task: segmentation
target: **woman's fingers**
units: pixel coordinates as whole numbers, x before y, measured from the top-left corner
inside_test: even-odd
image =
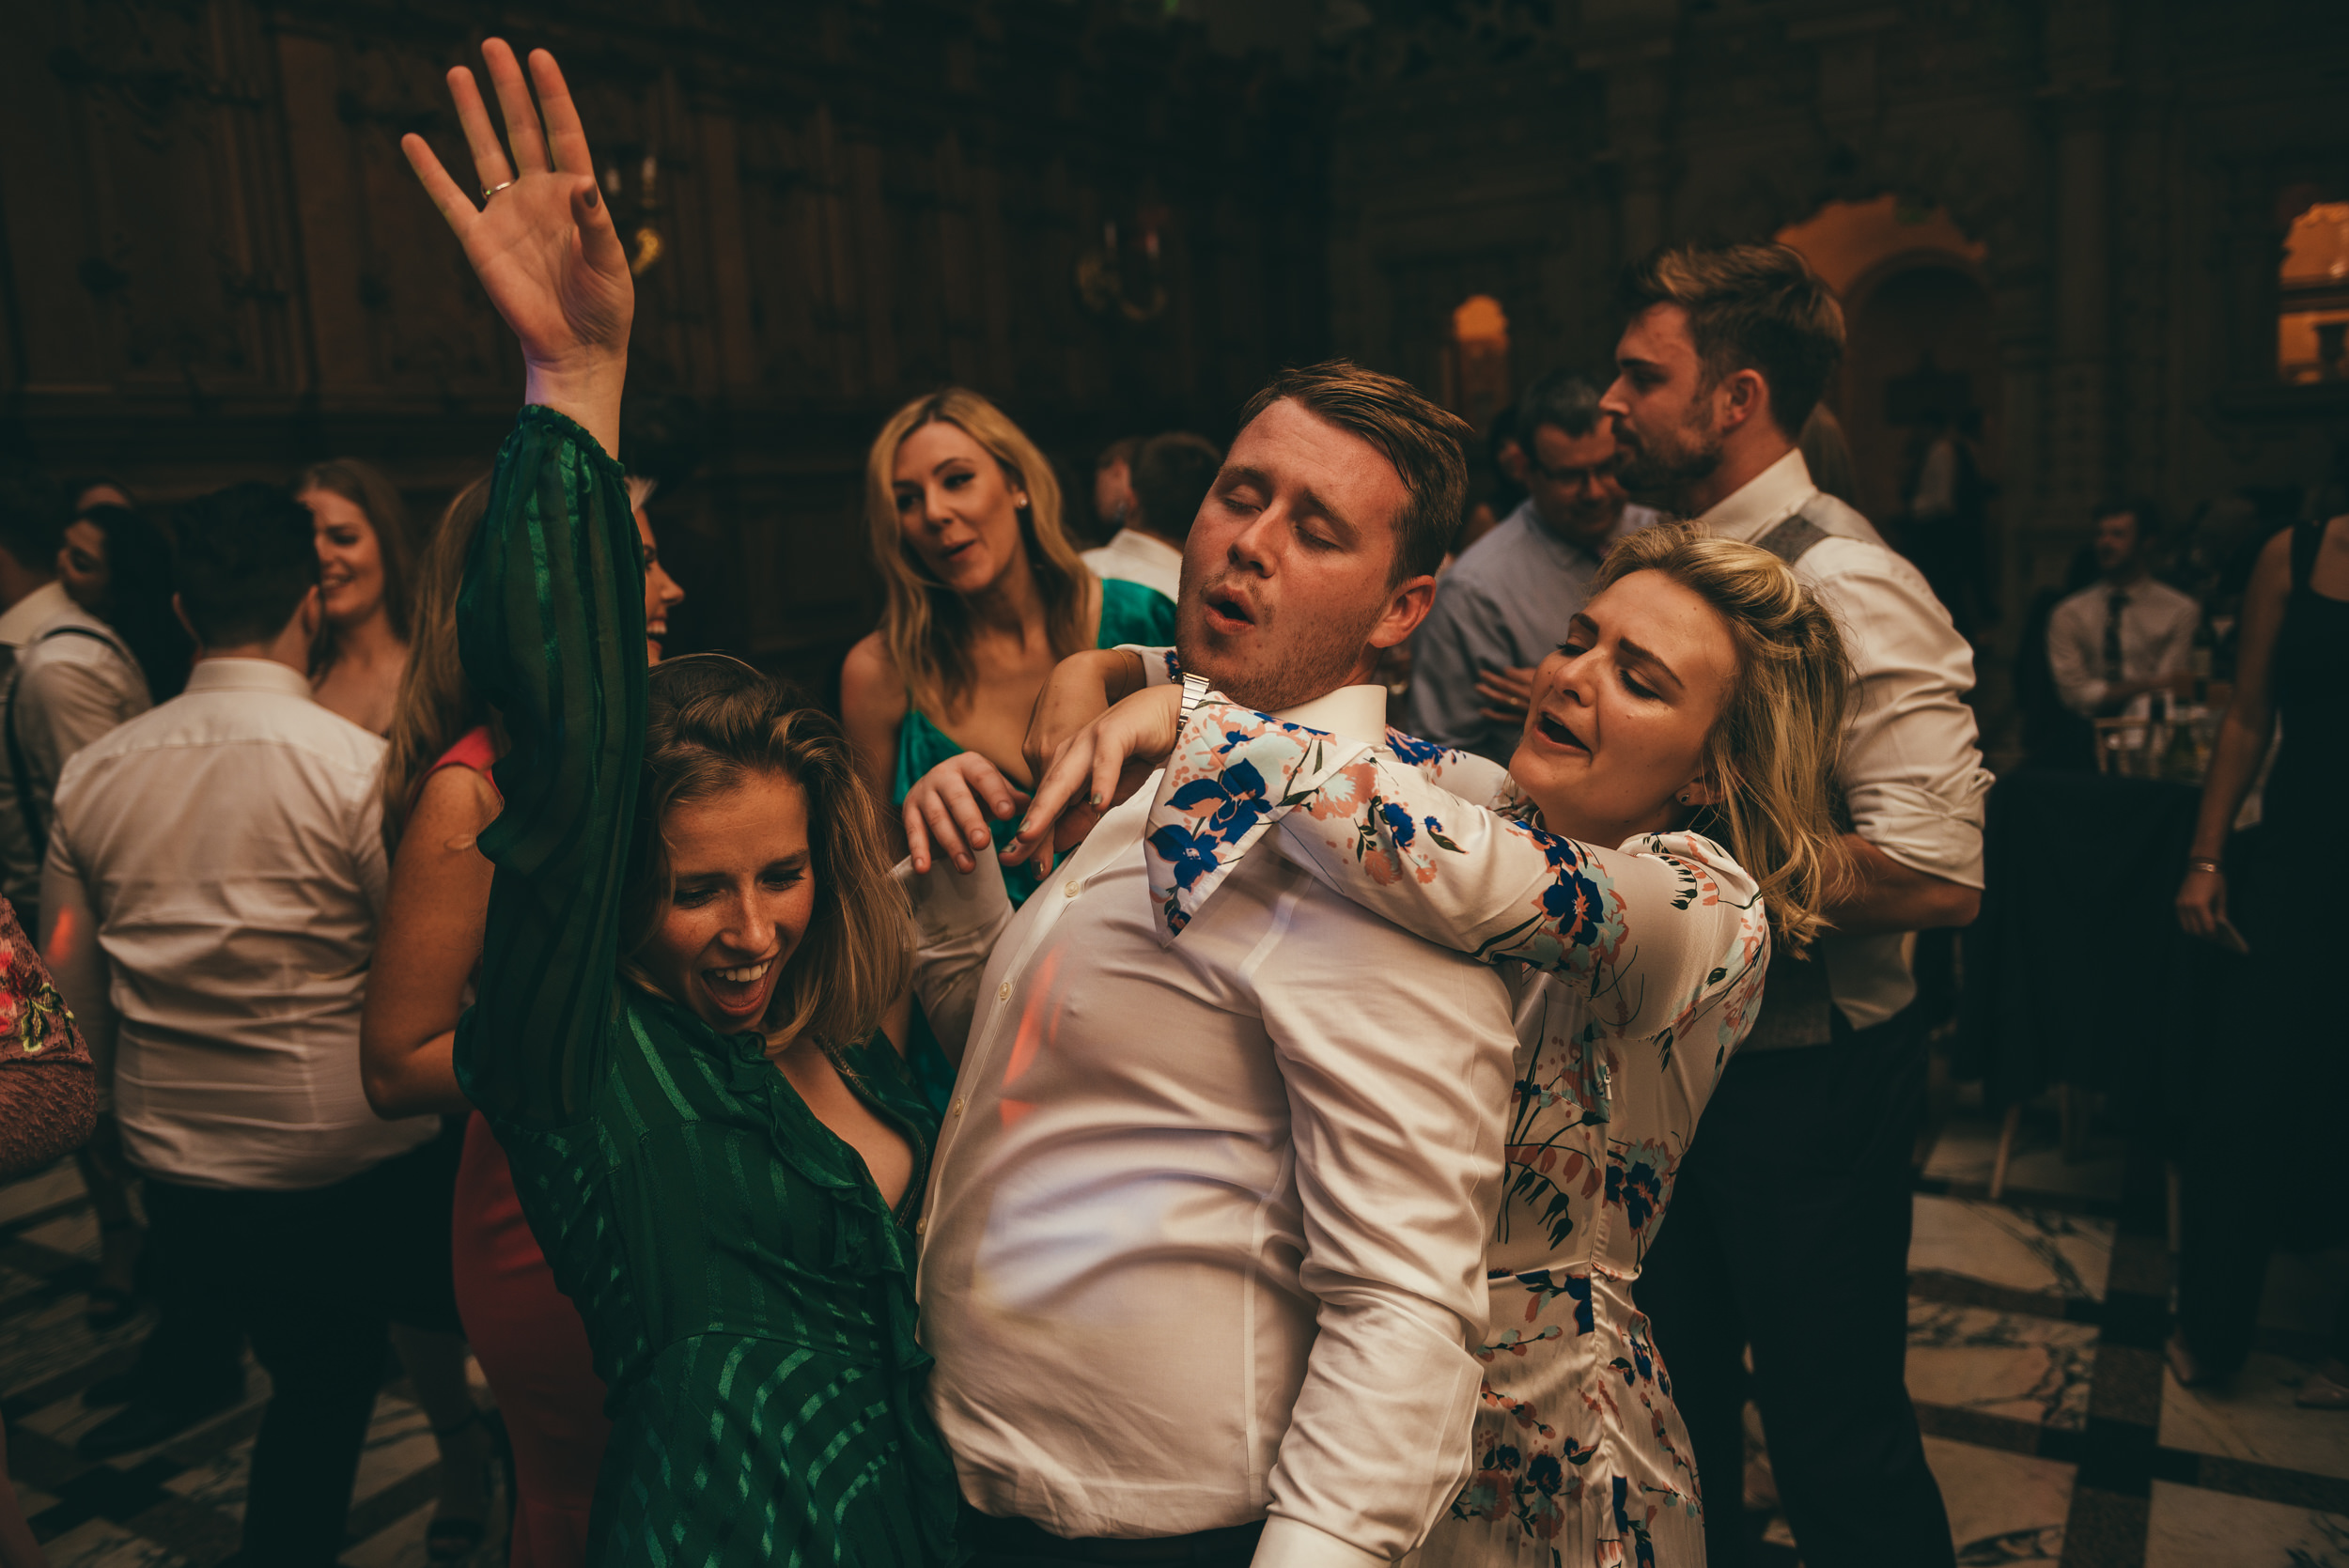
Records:
[[[1093,753],[1090,729],[1062,745],[1035,788],[1014,846],[1024,860],[1040,844],[1049,844],[1051,826],[1090,780]]]
[[[510,47],[501,38],[485,39],[482,52],[504,118],[515,179],[550,169],[537,109],[532,101],[529,85]]]
[[[478,214],[471,199],[453,180],[428,144],[417,134],[411,132],[402,137],[401,147],[427,194],[461,241],[468,225]]]
[[[902,827],[908,843],[909,858],[915,872],[925,874],[930,869],[932,850],[926,822],[916,800],[910,796],[900,808]]]
[[[485,104],[473,71],[459,65],[447,71],[446,80],[461,130],[474,161],[479,190],[486,191],[513,179],[507,157]]]
[[[963,847],[957,827],[937,791],[924,791],[919,795],[920,812],[926,822],[931,839],[937,849],[948,854],[958,871],[969,872],[975,864],[969,851]]]
[[[559,67],[549,50],[534,49],[529,57],[530,75],[537,91],[553,169],[559,172],[593,175],[595,170],[583,123]]]

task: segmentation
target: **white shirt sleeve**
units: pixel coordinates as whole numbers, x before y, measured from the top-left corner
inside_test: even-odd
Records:
[[[67,762],[83,748],[134,715],[135,705],[125,689],[118,659],[110,650],[102,660],[62,657],[42,649],[42,657],[28,658],[17,685],[15,699],[17,734],[33,778],[38,805],[44,807]]]
[[[1257,1561],[1343,1565],[1392,1560],[1417,1546],[1470,1473],[1470,1433],[1482,1368],[1469,1351],[1485,1333],[1486,1247],[1498,1201],[1515,1034],[1506,989],[1497,973],[1429,945],[1349,905],[1291,866],[1277,909],[1283,938],[1249,970],[1286,1094],[1305,1246],[1299,1283],[1315,1298],[1317,1333],[1268,1485],[1270,1524]]]
[[[933,1032],[949,1058],[959,1064],[977,1007],[977,988],[996,941],[1014,915],[999,860],[991,853],[980,853],[972,872],[959,873],[946,856],[934,857],[928,874],[914,872],[910,857],[894,867],[893,875],[910,898],[916,928],[913,989]]]
[[[1982,765],[1975,717],[1962,698],[1973,684],[1972,651],[1919,572],[1886,548],[1831,539],[1815,548],[1804,565],[1818,562],[1812,587],[1841,623],[1854,676],[1853,703],[1839,775],[1855,831],[1904,866],[1968,887],[1982,888],[1983,801],[1993,779]]]

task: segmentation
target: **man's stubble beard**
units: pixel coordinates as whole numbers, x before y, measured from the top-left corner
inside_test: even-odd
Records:
[[[1177,652],[1186,672],[1205,675],[1218,691],[1234,702],[1261,712],[1278,713],[1314,700],[1351,683],[1366,649],[1366,637],[1387,609],[1383,600],[1357,617],[1317,616],[1299,627],[1299,640],[1276,651],[1264,648],[1265,657],[1253,660],[1221,657],[1211,647],[1204,627],[1205,607],[1202,597],[1186,592],[1178,615]]]
[[[1688,500],[1695,487],[1717,473],[1724,457],[1724,442],[1719,435],[1707,436],[1694,421],[1681,423],[1673,432],[1683,442],[1671,452],[1659,451],[1647,438],[1635,436],[1629,443],[1618,433],[1618,445],[1630,447],[1618,467],[1617,477],[1631,497],[1676,515],[1688,515]]]

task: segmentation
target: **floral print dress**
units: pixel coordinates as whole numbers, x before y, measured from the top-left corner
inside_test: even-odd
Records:
[[[1488,1251],[1489,1311],[1471,1478],[1415,1559],[1422,1568],[1476,1563],[1563,1568],[1700,1564],[1703,1560],[1700,1491],[1668,1371],[1631,1296],[1703,1108],[1756,1011],[1769,955],[1768,929],[1755,883],[1722,848],[1696,833],[1647,834],[1608,850],[1550,834],[1502,768],[1389,732],[1385,749],[1342,739],[1211,699],[1192,715],[1159,784],[1146,842],[1162,938],[1171,943],[1233,865],[1265,834],[1321,882],[1417,934],[1500,966],[1511,983],[1517,1030],[1504,1196]]]

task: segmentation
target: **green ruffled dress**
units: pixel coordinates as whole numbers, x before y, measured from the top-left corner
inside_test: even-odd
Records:
[[[596,1492],[588,1561],[599,1566],[954,1563],[957,1475],[924,1405],[929,1358],[916,1343],[912,1230],[938,1122],[883,1037],[840,1054],[850,1088],[910,1140],[917,1163],[903,1203],[892,1211],[856,1152],[817,1120],[751,1034],[720,1035],[693,1015],[623,980],[616,971],[619,906],[647,711],[640,549],[618,466],[568,418],[531,406],[500,454],[489,512],[469,559],[458,616],[466,674],[503,715],[514,744],[494,770],[506,808],[479,843],[496,867],[476,1002],[459,1024],[455,1053],[459,1080],[506,1148],[522,1205],[559,1285],[582,1311],[614,1424]]]

